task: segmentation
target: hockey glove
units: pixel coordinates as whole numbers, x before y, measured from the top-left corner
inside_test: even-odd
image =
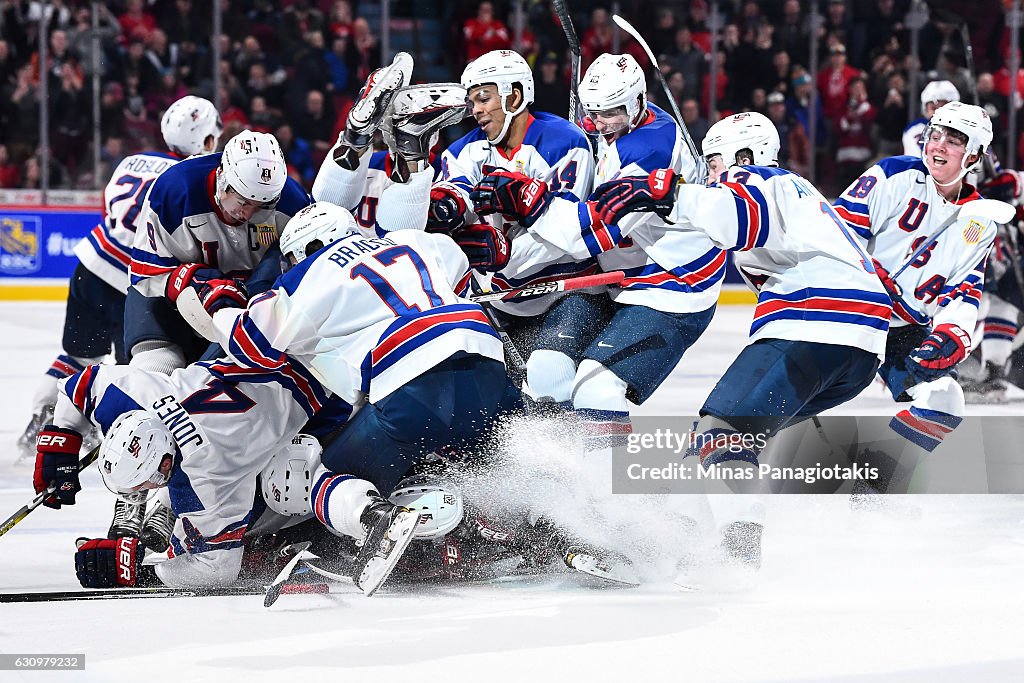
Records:
[[[889,296],[893,306],[894,313],[901,319],[910,324],[915,324],[919,325],[927,320],[912,310],[904,301],[902,295],[902,290],[898,284],[893,280],[887,270],[876,260],[872,259],[872,263],[874,267],[876,274]]]
[[[51,484],[56,486],[54,493],[43,501],[43,505],[59,510],[62,504],[74,505],[76,494],[80,490],[78,454],[82,444],[82,436],[74,430],[47,425],[40,432],[37,439],[37,451],[33,482],[36,493],[40,493],[48,489]]]
[[[1011,203],[1021,196],[1021,183],[1019,175],[1016,171],[1010,170],[1004,170],[1004,171],[980,184],[979,191],[984,197]]]
[[[510,243],[502,231],[488,224],[474,224],[453,233],[452,237],[467,256],[470,266],[477,269],[491,272],[503,269],[508,263],[510,255]]]
[[[432,186],[430,192],[430,201],[426,226],[426,232],[439,232],[449,234],[465,225],[465,214],[467,206],[460,192],[449,183],[440,182]]]
[[[244,308],[247,304],[248,298],[244,283],[238,280],[224,277],[218,270],[206,267],[201,264],[181,264],[171,272],[167,282],[166,296],[174,304],[183,290],[190,287],[195,289],[204,307],[211,315],[219,309],[230,306]]]
[[[114,539],[79,539],[79,545],[75,557],[76,574],[82,587],[90,588],[109,588],[142,586],[156,584],[155,575],[151,570],[143,573],[142,566],[145,550],[139,544],[139,540],[131,537],[118,537]]]
[[[500,213],[510,220],[515,220],[527,228],[533,225],[545,211],[551,200],[551,195],[546,182],[536,178],[531,178],[521,173],[504,171],[495,171],[483,177],[470,195],[476,214],[483,216]]]
[[[647,176],[621,178],[601,184],[590,196],[589,203],[606,224],[617,224],[626,215],[637,212],[653,212],[665,218],[670,214],[675,204],[675,190],[679,177],[673,169],[657,169]]]
[[[920,382],[932,381],[948,374],[960,362],[965,358],[971,343],[970,337],[961,327],[951,324],[941,324],[934,328],[931,334],[910,355],[910,364],[908,369],[913,377]]]

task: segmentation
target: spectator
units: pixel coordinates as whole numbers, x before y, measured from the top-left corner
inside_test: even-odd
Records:
[[[767,96],[767,115],[771,120],[778,131],[781,144],[779,155],[779,166],[786,168],[806,177],[809,173],[810,149],[810,142],[802,125],[786,111],[786,97],[782,92],[774,91]]]
[[[160,14],[158,24],[165,32],[169,43],[175,47],[187,42],[204,45],[209,44],[210,34],[210,23],[204,12],[198,12],[194,7],[192,0],[174,0],[162,3],[163,10]]]
[[[285,123],[278,128],[274,133],[286,160],[289,170],[289,175],[293,177],[307,189],[311,187],[315,174],[315,168],[311,151],[307,142],[294,136],[292,128],[289,124]]]
[[[117,41],[121,34],[121,27],[117,19],[104,3],[93,3],[98,12],[99,26],[94,34],[90,8],[82,7],[75,11],[73,27],[69,29],[67,36],[69,50],[78,56],[85,78],[92,77],[95,59],[99,59],[100,75],[105,77],[111,69],[109,62],[109,56],[116,53]],[[100,39],[98,53],[94,55],[94,35]]]
[[[902,139],[903,132],[908,123],[906,98],[907,94],[906,82],[902,72],[894,70],[889,74],[886,83],[888,88],[883,99],[876,119],[878,140],[878,152],[880,156],[892,156],[901,154],[905,151]]]
[[[810,34],[807,21],[802,12],[800,0],[785,0],[783,7],[782,20],[776,24],[773,36],[774,41],[773,45],[776,50],[786,52],[792,60],[805,65],[809,62],[808,47],[810,43]]]
[[[222,139],[228,140],[244,130],[250,127],[250,122],[245,112],[231,97],[226,87],[222,85],[220,91],[220,110],[223,127]]]
[[[655,55],[667,54],[673,50],[676,44],[677,26],[675,13],[671,7],[659,6],[656,10],[656,18],[654,26],[647,38],[650,46]]]
[[[49,50],[47,57],[48,87],[54,90],[60,86],[62,69],[66,63],[71,63],[81,77],[82,70],[78,63],[77,56],[69,50],[66,31],[56,30],[50,34],[49,43]],[[38,83],[39,57],[39,52],[34,52],[30,60],[33,70],[33,80]]]
[[[598,7],[591,13],[591,25],[583,32],[581,41],[582,63],[581,68],[584,72],[599,54],[613,52],[613,32],[610,17],[608,11],[602,7]]]
[[[866,22],[865,35],[865,54],[872,55],[884,51],[891,37],[902,35],[905,31],[905,27],[902,22],[906,11],[897,8],[895,0],[877,0]]]
[[[24,159],[33,154],[39,141],[39,110],[40,106],[39,87],[33,78],[31,65],[27,64],[18,71],[16,84],[5,94],[4,101],[9,107],[9,127],[6,132],[11,154],[14,159]]]
[[[42,169],[38,156],[34,154],[26,159],[22,166],[22,174],[21,187],[28,189],[37,189],[41,188]],[[49,188],[62,188],[66,186],[67,176],[61,164],[53,159],[49,160]]]
[[[332,6],[328,19],[328,30],[330,35],[334,38],[341,37],[347,39],[351,38],[352,30],[353,16],[351,3],[347,0],[335,0]]]
[[[711,46],[711,36],[708,24],[708,6],[706,0],[691,0],[686,25],[691,29],[694,43],[706,54],[710,54]]]
[[[699,149],[709,127],[707,119],[701,115],[698,101],[693,97],[682,102],[681,113],[687,129],[692,139]]]
[[[160,143],[159,122],[150,118],[145,106],[145,100],[139,87],[139,79],[135,73],[127,75],[126,82],[123,113],[124,117],[124,132],[125,138],[128,142],[126,151],[131,155],[147,149],[153,149]]]
[[[683,74],[678,71],[672,71],[666,78],[669,90],[675,102],[677,107],[679,107],[684,98],[684,94],[687,90],[688,85]],[[672,111],[670,102],[661,102],[659,96],[659,102],[665,111]]]
[[[250,97],[261,97],[265,100],[267,107],[279,117],[284,115],[284,91],[281,81],[284,75],[284,71],[279,72],[282,78],[277,78],[277,75],[269,76],[263,63],[253,63],[249,69],[248,79],[245,85],[246,90]]]
[[[846,0],[829,0],[824,19],[824,30],[830,42],[838,42],[845,46],[851,44],[852,32],[852,24],[847,13]],[[853,60],[854,65],[858,67],[863,66],[862,55],[849,55]]]
[[[837,192],[846,187],[861,174],[874,153],[871,131],[877,112],[869,100],[865,80],[859,77],[849,81],[849,98],[846,110],[840,117],[838,124],[836,160],[838,164],[838,185]]]
[[[17,75],[17,61],[11,51],[9,42],[0,38],[0,93],[9,86],[13,87],[16,83]]]
[[[566,117],[568,110],[568,88],[564,76],[558,53],[551,51],[541,56],[534,70],[535,95],[531,110],[535,112],[540,111],[552,113],[556,115]]]
[[[120,83],[112,82],[104,86],[101,97],[100,120],[101,138],[105,139],[122,134],[124,130],[125,119],[124,115],[125,101],[124,88]]]
[[[113,135],[105,139],[101,151],[101,178],[109,178],[125,156],[124,143],[123,138],[117,135]]]
[[[463,26],[463,36],[466,53],[466,62],[471,61],[490,51],[500,49],[512,49],[509,30],[505,24],[494,17],[493,4],[489,0],[485,0],[479,4],[476,16],[467,20]],[[361,83],[363,79],[361,75],[357,78]]]
[[[156,28],[150,32],[146,44],[145,56],[160,77],[153,87],[160,87],[163,74],[167,71],[175,69],[177,50],[169,47],[166,34],[160,29]]]
[[[335,124],[335,118],[332,107],[325,105],[325,99],[323,93],[318,90],[311,90],[306,94],[304,109],[292,118],[297,136],[307,141],[314,156],[314,162],[326,154],[333,144],[332,132]]]
[[[159,81],[160,73],[153,64],[146,56],[146,48],[142,38],[135,37],[130,40],[127,48],[122,54],[118,71],[115,75],[115,80],[125,83],[126,87],[128,78],[133,75],[137,78],[140,91],[146,92],[155,87]]]
[[[269,69],[267,56],[256,37],[252,35],[247,35],[242,42],[242,45],[232,58],[232,70],[236,77],[240,79],[246,78],[253,64],[262,64]]]
[[[821,98],[825,116],[833,125],[838,125],[838,121],[846,112],[849,104],[848,91],[850,82],[855,78],[859,77],[859,72],[847,64],[846,47],[840,43],[834,43],[829,51],[828,62],[818,75],[818,91]]]
[[[91,108],[88,97],[83,93],[83,79],[81,74],[69,61],[61,66],[61,77],[59,90],[51,95],[51,126],[55,132],[52,143],[53,155],[66,165],[71,176],[76,173],[81,159],[85,151],[87,135],[91,128]]]
[[[1008,61],[1009,54],[1007,53],[1007,60],[993,76],[994,86],[994,92],[1008,100],[1006,101],[1012,104],[1014,115],[1020,110],[1024,99],[1024,68],[1021,68],[1020,60],[1018,59],[1018,69],[1015,77],[1011,77]],[[1011,88],[1014,92],[1011,98]]]
[[[707,55],[694,44],[691,29],[685,26],[678,29],[676,33],[674,47],[668,56],[668,61],[673,70],[680,72],[685,84],[682,97],[689,98],[696,97],[700,91],[700,80]]]
[[[168,107],[174,102],[188,94],[187,90],[177,77],[176,71],[168,68],[162,73],[160,82],[157,88],[148,95],[146,102],[149,119],[154,120],[160,120]]]
[[[303,44],[296,54],[294,60],[294,71],[286,90],[290,101],[285,104],[291,104],[296,114],[303,109],[307,92],[311,90],[326,91],[331,81],[331,76],[325,56],[323,32],[312,30],[305,34]]]
[[[13,163],[10,157],[7,146],[4,144],[0,143],[0,188],[8,189],[20,187],[21,172],[17,164]]]
[[[772,69],[771,76],[766,83],[772,90],[784,94],[788,94],[792,76],[792,65],[789,53],[784,50],[775,51],[772,57]]]
[[[372,33],[368,22],[363,17],[357,17],[352,24],[352,39],[349,44],[348,62],[350,74],[350,83],[361,84],[365,82],[371,72],[381,66],[381,51],[376,36]]]
[[[810,136],[810,120],[809,111],[811,94],[813,87],[811,76],[802,68],[794,70],[792,95],[787,102],[787,110],[804,128]],[[815,147],[822,147],[827,144],[827,135],[822,100],[819,96],[816,101],[816,128],[814,138]]]
[[[321,33],[325,30],[327,23],[324,14],[319,10],[311,6],[310,0],[295,0],[294,4],[284,7],[281,19],[281,35],[283,42],[282,49],[286,57],[291,53],[302,48],[304,42],[308,42],[308,33],[313,32]]]
[[[250,102],[249,119],[251,129],[258,132],[271,133],[283,123],[280,116],[268,107],[264,97],[257,95],[251,98]]]
[[[986,72],[978,73],[977,82],[979,103],[988,113],[992,122],[994,134],[994,146],[998,147],[997,156],[1002,157],[1006,151],[1006,140],[1008,121],[1008,99],[995,91],[995,82],[993,74]],[[1022,130],[1018,126],[1018,131]]]
[[[125,12],[117,17],[122,30],[121,40],[123,45],[134,39],[138,39],[144,42],[151,31],[155,29],[157,25],[154,16],[146,10],[144,0],[127,0]]]
[[[332,49],[324,54],[324,59],[330,75],[329,90],[334,94],[348,93],[349,89],[350,75],[345,56],[347,52],[349,39],[347,35],[336,35],[332,42]]]

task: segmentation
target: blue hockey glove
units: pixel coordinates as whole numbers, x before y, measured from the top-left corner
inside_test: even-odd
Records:
[[[52,484],[56,487],[54,494],[42,501],[45,506],[57,509],[63,504],[74,505],[76,494],[80,490],[78,454],[82,444],[82,436],[76,431],[47,424],[40,432],[37,438],[37,451],[33,481],[34,488],[37,494],[43,492]]]
[[[671,169],[657,169],[647,176],[621,178],[607,182],[598,187],[591,195],[588,202],[606,224],[618,224],[619,220],[626,215],[637,212],[652,212],[664,217],[670,214],[675,203],[675,190],[680,177]]]
[[[476,224],[465,227],[453,233],[452,237],[467,256],[470,267],[491,272],[501,270],[508,264],[511,249],[508,239],[502,231],[488,224]]]
[[[467,207],[462,195],[449,183],[441,182],[433,185],[430,191],[430,201],[426,226],[426,232],[440,232],[449,234],[463,226],[465,222],[465,214]]]
[[[81,585],[87,588],[102,588],[133,587],[147,582],[140,581],[144,549],[139,546],[139,539],[130,537],[120,537],[113,539],[80,539],[75,558],[76,573]]]
[[[959,326],[951,324],[943,324],[936,327],[928,337],[910,355],[911,364],[908,368],[912,376],[920,382],[932,381],[947,374],[966,357],[971,341],[970,336]]]
[[[547,183],[539,179],[530,177],[518,172],[494,171],[483,178],[470,195],[476,213],[481,216],[499,213],[511,220],[517,221],[523,226],[528,228],[536,222],[550,204],[551,196]]]

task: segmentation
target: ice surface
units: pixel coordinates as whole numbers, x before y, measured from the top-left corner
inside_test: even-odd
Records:
[[[263,609],[261,596],[0,605],[0,652],[85,653],[86,671],[73,673],[1,672],[0,681],[159,681],[401,680],[412,675],[421,680],[642,681],[658,677],[681,681],[1024,681],[1024,592],[1019,588],[1024,567],[1024,498],[1000,496],[920,496],[913,499],[921,515],[852,513],[844,496],[783,496],[771,499],[764,545],[764,566],[754,587],[730,589],[728,583],[696,592],[681,592],[665,579],[634,589],[594,590],[569,575],[445,588],[387,588],[368,600],[351,587],[338,586],[332,595],[284,595],[272,609]],[[37,378],[56,353],[64,306],[53,304],[0,302],[0,346],[5,363],[0,431],[0,517],[6,517],[32,498],[30,464],[15,465],[14,442],[29,418],[29,402]],[[41,507],[0,540],[0,592],[76,589],[73,567],[74,539],[80,535],[103,535],[109,522],[112,502],[92,469],[84,475],[80,504],[58,512]],[[751,309],[723,306],[710,328],[640,415],[692,415],[744,342]],[[879,386],[873,386],[837,413],[892,413],[895,406]],[[1018,393],[1016,403],[972,408],[974,414],[1024,414]]]

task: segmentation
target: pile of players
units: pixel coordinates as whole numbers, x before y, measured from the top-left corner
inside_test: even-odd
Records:
[[[385,581],[415,538],[433,551],[412,553],[442,574],[463,560],[458,542],[484,556],[517,553],[527,565],[560,558],[567,566],[623,583],[633,582],[625,562],[534,510],[503,530],[469,513],[456,487],[434,473],[443,453],[459,452],[463,463],[485,458],[498,421],[508,414],[572,416],[582,437],[579,458],[604,468],[610,447],[630,433],[630,405],[648,400],[712,321],[729,253],[758,298],[748,342],[699,411],[697,456],[704,467],[753,467],[761,454],[744,435],[771,435],[851,399],[879,376],[903,408],[886,427],[904,438],[891,460],[914,463],[962,420],[965,398],[954,372],[973,347],[986,263],[998,226],[965,210],[981,195],[964,178],[982,165],[993,135],[984,109],[953,101],[932,112],[920,154],[888,158],[869,168],[832,205],[805,178],[777,166],[779,136],[770,120],[757,113],[739,113],[712,125],[701,147],[710,172],[706,184],[678,121],[646,100],[646,74],[630,55],[601,54],[577,86],[587,125],[528,110],[535,94],[530,67],[515,51],[488,52],[467,66],[460,83],[411,85],[412,58],[403,53],[369,77],[309,196],[290,178],[274,137],[245,130],[214,154],[220,124],[210,103],[191,97],[172,105],[163,122],[171,152],[197,155],[168,166],[153,154],[126,158],[107,187],[107,218],[83,243],[69,298],[63,354],[50,370],[24,441],[36,454],[35,487],[53,508],[75,503],[81,446],[94,426],[102,433],[99,473],[118,500],[108,539],[83,539],[74,559],[82,586],[232,584],[243,570],[247,538],[313,526],[352,541],[350,575],[370,595]],[[758,497],[731,497],[716,511],[725,556],[755,568],[759,564],[764,505]],[[484,308],[466,297],[473,288],[506,289],[602,271],[622,271],[624,279],[613,287],[513,299]],[[433,157],[440,130],[461,121],[468,111],[478,127]],[[504,339],[527,360],[506,369]],[[125,365],[99,364],[113,343]],[[168,554],[162,562],[143,562],[145,547]],[[870,490],[885,490],[897,475],[891,468]],[[370,143],[379,128],[387,148],[376,152]],[[145,516],[147,494],[160,497]]]

